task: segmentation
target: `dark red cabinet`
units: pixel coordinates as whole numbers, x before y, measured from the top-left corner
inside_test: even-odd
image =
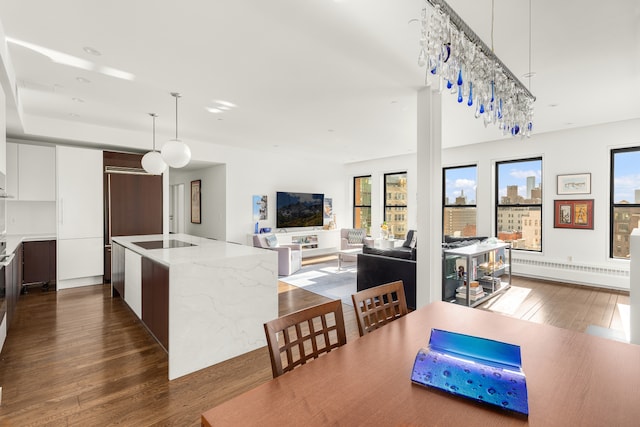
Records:
[[[169,345],[169,268],[153,261],[143,256],[142,261],[142,319],[144,323],[162,346],[168,351]]]
[[[23,275],[21,283],[25,284],[42,283],[47,285],[56,280],[56,240],[48,240],[46,241],[28,241],[23,243]]]
[[[125,248],[119,244],[113,243],[112,248],[108,248],[108,253],[112,260],[109,264],[111,267],[111,280],[113,293],[112,296],[120,296],[124,299],[125,289]]]
[[[14,253],[14,257],[6,266],[4,271],[5,275],[5,296],[6,318],[6,327],[8,331],[13,322],[13,318],[18,302],[22,280],[22,249],[20,244]]]

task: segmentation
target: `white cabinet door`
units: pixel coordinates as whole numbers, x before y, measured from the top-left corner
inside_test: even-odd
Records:
[[[102,275],[104,270],[103,255],[104,251],[103,238],[98,238],[73,239],[57,240],[57,269],[58,289],[95,283],[73,283],[71,286],[66,284],[62,287],[62,282],[74,279],[93,277]]]
[[[57,198],[58,218],[58,239],[66,239],[96,237],[103,237],[103,169],[102,151],[98,150],[59,146],[56,150],[56,161],[58,200]]]
[[[55,147],[49,147],[23,144],[7,143],[7,194],[20,201],[56,201],[56,179],[55,170],[56,164]]]
[[[55,169],[56,163],[55,155],[56,151],[55,147],[50,147],[22,144],[18,144],[18,199],[28,201],[56,201]]]
[[[7,174],[6,173],[6,109],[6,100],[4,91],[0,84],[0,172]]]
[[[125,249],[125,293],[124,297],[125,301],[138,317],[142,320],[142,286],[141,282],[142,276],[142,256],[128,249]]]
[[[7,171],[6,176],[6,191],[8,195],[16,199],[18,198],[18,144],[12,143],[7,143],[6,146],[6,167]]]
[[[56,152],[58,228],[57,232],[58,238],[57,265],[58,289],[101,283],[104,270],[103,203],[103,191],[102,152],[98,150],[58,146]]]

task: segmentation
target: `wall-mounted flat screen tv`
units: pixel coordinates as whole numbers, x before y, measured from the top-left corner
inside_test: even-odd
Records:
[[[276,228],[306,227],[323,226],[323,216],[324,194],[305,193],[293,192],[277,192],[276,203],[277,218],[276,221]]]

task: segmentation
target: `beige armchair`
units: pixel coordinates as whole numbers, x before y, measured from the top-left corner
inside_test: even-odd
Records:
[[[340,232],[341,242],[340,250],[351,249],[356,249],[361,248],[366,245],[369,246],[373,246],[374,242],[372,238],[366,236],[366,230],[364,229],[343,228]]]
[[[255,247],[268,249],[278,252],[278,272],[279,276],[288,276],[301,269],[302,251],[301,245],[297,244],[283,245],[278,245],[276,236],[272,234],[258,234],[253,236],[253,246]]]
[[[366,236],[366,229],[341,229],[340,233],[341,237],[341,243],[340,250],[357,249],[362,249],[363,246],[373,246],[375,241],[371,238]],[[340,267],[342,261],[357,261],[357,253],[341,253],[339,256],[340,260],[339,265]]]

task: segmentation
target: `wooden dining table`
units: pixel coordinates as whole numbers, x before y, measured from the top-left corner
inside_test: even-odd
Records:
[[[203,426],[316,426],[320,425],[437,426],[640,426],[640,346],[620,342],[444,302],[435,302],[413,312],[312,362],[206,411],[201,418]],[[528,418],[435,389],[412,383],[410,377],[418,349],[427,347],[432,327],[514,344],[521,346],[522,366],[527,380],[529,412]]]

